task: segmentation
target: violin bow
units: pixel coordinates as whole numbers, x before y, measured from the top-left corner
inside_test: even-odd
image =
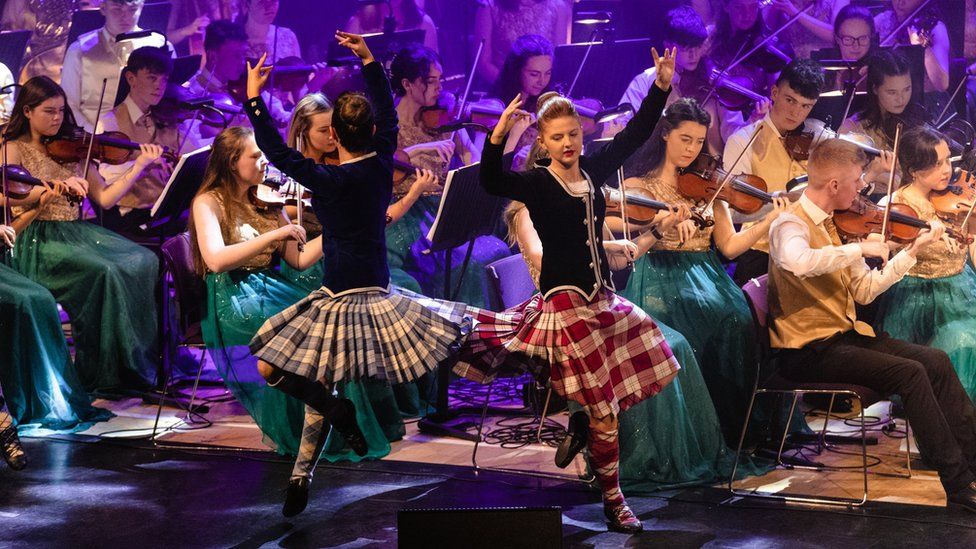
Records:
[[[881,40],[878,47],[885,47],[890,46],[893,38],[910,23],[914,21],[918,14],[932,2],[932,0],[925,0],[903,21],[882,40]]]
[[[95,119],[93,123],[92,137],[89,143],[83,170],[82,174],[82,178],[87,179],[89,171],[93,150],[93,146],[95,141],[95,137],[103,108],[105,95],[107,84],[107,78],[103,78],[101,93]]]
[[[949,121],[952,117],[943,120],[948,110],[952,105],[967,82],[973,75],[969,74],[964,74],[960,80],[960,81],[944,107],[937,118],[935,118],[933,125],[940,128]],[[955,112],[952,116],[957,116]]]
[[[624,172],[622,164],[617,170],[617,174],[620,184],[620,200],[621,216],[623,223],[623,235],[625,240],[631,241],[631,232],[626,209],[627,200],[626,195],[626,187],[624,181]],[[628,265],[634,272],[636,269],[636,264],[628,258]]]
[[[571,97],[580,76],[593,47],[598,43],[603,43],[601,42],[596,42],[598,31],[595,29],[592,33],[583,57],[571,83],[568,91],[564,95],[568,97]]]
[[[744,54],[733,60],[724,71],[726,74],[732,70],[747,59],[754,53],[772,41],[777,35],[791,26],[797,21],[813,7],[814,3],[811,3],[802,9],[795,15],[749,50]]]
[[[727,184],[734,179],[734,170],[741,161],[745,154],[753,144],[764,127],[764,123],[759,123],[750,138],[746,145],[726,172],[725,176],[715,192],[708,202],[700,211],[702,214],[712,207],[716,199]]]
[[[203,108],[195,109],[193,118],[191,119],[187,130],[180,140],[179,145],[175,153],[177,159],[181,156],[182,151],[189,136],[192,131],[193,126],[197,123],[202,113]],[[214,75],[212,71],[208,71],[208,75],[198,99],[202,98],[207,95],[211,82],[213,81]]]
[[[4,225],[10,226],[10,213],[9,209],[7,167],[8,163],[7,158],[7,137],[5,131],[0,137],[0,155],[2,155],[2,166],[0,166],[2,182],[2,192],[4,200],[2,207],[3,211]],[[11,256],[14,256],[14,250],[11,246]]]
[[[303,190],[296,180],[289,177],[289,181],[292,183],[292,189],[296,200],[297,214],[297,224],[301,227],[303,227],[303,212],[304,206],[302,200]],[[304,138],[301,134],[296,137],[296,145],[300,153],[304,154]],[[302,243],[298,243],[298,251],[300,252],[304,251],[304,246]]]
[[[897,154],[900,142],[903,124],[899,123],[896,127],[894,140],[893,153],[895,160],[892,161],[892,166],[889,173],[886,205],[882,222],[881,233],[883,240],[887,241],[887,231],[892,203],[892,199],[895,171],[897,163]]]

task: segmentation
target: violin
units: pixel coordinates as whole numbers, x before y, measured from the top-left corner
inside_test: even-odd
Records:
[[[862,239],[873,233],[880,234],[884,222],[885,208],[872,202],[866,197],[858,195],[850,208],[834,212],[833,220],[839,235],[845,240]],[[931,228],[928,223],[920,219],[916,211],[909,205],[898,203],[891,203],[886,233],[884,239],[903,244],[911,243],[917,238],[921,230]],[[973,238],[947,226],[946,232],[949,236],[964,244],[972,243]]]
[[[169,84],[159,103],[151,108],[151,113],[155,122],[164,127],[175,127],[187,120],[195,117],[203,126],[222,129],[227,125],[227,116],[242,112],[235,104],[233,99],[227,94],[208,94],[201,97],[192,96],[186,88],[175,84]]]
[[[673,212],[679,209],[670,204],[653,199],[645,189],[638,187],[631,187],[626,189],[626,223],[643,227],[651,224],[660,211],[668,210]],[[621,190],[605,186],[602,187],[606,205],[606,216],[623,217],[621,201]],[[701,215],[694,213],[693,217],[698,225],[697,219]]]
[[[410,186],[406,184],[407,180],[416,173],[417,168],[411,164],[406,154],[401,149],[395,152],[393,160],[393,198],[399,199],[405,196],[409,191]],[[442,193],[442,187],[441,190],[431,191],[426,191],[420,196],[440,196]]]
[[[749,86],[754,86],[753,80],[744,76],[733,76],[724,74],[714,69],[709,79],[720,104],[727,109],[742,112],[752,111],[755,105],[764,101],[766,97],[753,91]]]
[[[270,66],[271,72],[267,89],[289,92],[298,94],[308,82],[310,76],[317,70],[312,65],[308,65],[298,56],[288,56],[278,60]],[[227,83],[228,95],[239,103],[244,103],[247,99],[246,94],[247,73],[246,69],[239,78]],[[257,59],[248,59],[252,66],[256,64]]]
[[[929,194],[929,199],[939,216],[945,223],[947,227],[969,235],[970,216],[976,202],[976,176],[969,171],[956,169],[948,187],[941,191],[934,191]],[[970,235],[969,240],[973,240]]]
[[[825,139],[842,139],[856,145],[869,155],[874,156],[880,156],[881,152],[871,141],[869,137],[857,135],[863,142],[853,138],[853,136],[838,134],[819,121],[808,130],[806,122],[796,130],[784,134],[782,140],[790,159],[799,162],[807,161],[814,145]]]
[[[297,193],[293,193],[281,191],[280,187],[275,187],[271,181],[265,180],[264,182],[249,187],[247,192],[249,201],[254,207],[260,211],[269,212],[267,211],[276,212],[287,206],[297,207],[299,201],[296,197]],[[311,208],[311,195],[307,189],[302,188],[301,204],[305,208]]]
[[[79,127],[75,127],[69,134],[43,138],[42,140],[49,156],[60,163],[80,162],[88,157],[89,148],[91,148],[91,159],[112,165],[122,164],[130,160],[136,152],[140,151],[141,147],[139,143],[131,141],[124,133],[118,131],[104,132],[93,136]],[[163,157],[172,163],[177,160],[174,154],[164,147]]]
[[[764,205],[773,201],[773,195],[767,192],[766,182],[761,177],[750,174],[734,175],[725,186],[720,185],[729,175],[721,166],[721,159],[708,153],[701,153],[688,167],[679,169],[677,189],[685,197],[703,203],[716,199],[725,201],[733,209],[746,215],[758,212]]]
[[[37,186],[44,187],[66,198],[71,205],[80,205],[86,196],[77,193],[60,181],[48,182],[43,181],[32,176],[23,166],[14,164],[9,164],[4,167],[7,182],[14,182],[29,187],[33,187]],[[6,194],[8,198],[16,200],[22,200],[28,197],[30,191],[18,191],[8,187]]]

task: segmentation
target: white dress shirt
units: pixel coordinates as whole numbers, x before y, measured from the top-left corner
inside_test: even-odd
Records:
[[[903,250],[895,255],[882,270],[872,270],[864,261],[860,247],[856,244],[834,245],[816,249],[810,247],[810,235],[807,224],[794,214],[786,212],[782,214],[771,224],[769,237],[770,245],[770,258],[781,268],[801,278],[816,276],[842,269],[848,269],[851,277],[851,294],[858,303],[866,305],[901,279],[916,264],[916,258]],[[830,236],[824,225],[825,221],[833,216],[817,206],[804,193],[799,200],[800,205],[816,226]]]

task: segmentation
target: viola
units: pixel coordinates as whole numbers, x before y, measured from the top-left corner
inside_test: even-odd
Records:
[[[862,239],[871,234],[881,234],[882,225],[884,224],[885,208],[876,204],[865,197],[858,195],[850,208],[834,212],[833,220],[839,235],[844,240]],[[907,244],[915,240],[922,229],[931,229],[930,225],[919,217],[916,211],[909,204],[891,203],[886,232],[883,236],[885,240],[891,240],[898,243]],[[973,239],[948,226],[946,232],[953,238],[967,245]]]
[[[757,213],[764,205],[773,201],[773,195],[767,192],[766,182],[759,176],[748,174],[734,175],[724,187],[720,185],[729,175],[721,166],[721,161],[718,157],[702,152],[688,167],[679,169],[677,188],[682,195],[692,200],[704,203],[717,199],[725,201],[732,209],[745,214]]]
[[[34,177],[22,166],[14,164],[9,164],[4,167],[4,171],[8,182],[14,182],[27,187],[33,187],[38,186],[47,188],[66,198],[73,205],[80,205],[86,196],[76,193],[62,182],[58,181],[48,182],[43,181]],[[20,200],[28,198],[30,190],[23,191],[12,189],[8,187],[6,195],[9,199]]]
[[[129,161],[141,148],[139,143],[130,140],[127,135],[119,131],[105,132],[93,136],[78,126],[68,134],[49,137],[42,139],[48,154],[56,161],[60,163],[80,162],[88,157],[89,147],[91,151],[91,159],[112,165],[118,165]],[[175,155],[169,150],[164,148],[163,157],[172,162],[176,161]]]

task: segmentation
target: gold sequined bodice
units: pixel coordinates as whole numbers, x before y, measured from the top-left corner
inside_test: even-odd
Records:
[[[967,256],[966,246],[960,246],[956,253],[951,252],[948,245],[944,240],[940,240],[920,250],[917,256],[917,262],[908,274],[916,277],[929,279],[946,277],[958,274],[964,269]],[[892,202],[910,205],[922,219],[929,222],[938,219],[933,205],[927,200],[917,198],[914,193],[906,193],[907,187],[895,191]]]
[[[399,127],[398,145],[401,150],[418,144],[444,140],[451,136],[445,133],[435,136],[430,135],[412,121],[401,119]],[[418,154],[411,159],[411,164],[418,168],[431,170],[434,174],[440,178],[440,183],[444,184],[448,171],[448,163],[443,161],[436,152],[425,151]],[[415,176],[409,176],[401,185],[394,189],[394,194],[403,194],[408,190],[415,180]]]
[[[235,208],[236,213],[229,212],[227,208],[223,208],[223,216],[221,220],[221,232],[225,245],[231,245],[250,240],[278,228],[278,220],[275,214],[271,213],[266,214],[258,211],[249,204],[245,204],[243,208]],[[269,267],[272,262],[273,253],[279,248],[276,244],[272,244],[243,264],[238,268],[251,269],[257,269]],[[218,195],[214,195],[219,203],[224,204]]]
[[[12,142],[19,150],[23,167],[34,177],[43,181],[62,181],[77,174],[77,163],[59,164],[47,155],[47,153],[24,141],[19,140]],[[79,219],[79,208],[70,204],[64,196],[57,196],[45,206],[35,219],[39,221],[73,221]],[[26,207],[12,207],[12,211],[15,216],[40,207],[40,202]]]
[[[678,235],[677,227],[663,233],[663,238],[653,245],[652,250],[683,251],[707,251],[710,247],[713,228],[707,227],[696,231],[690,240],[681,245]],[[680,194],[674,184],[666,182],[660,177],[649,174],[642,178],[642,187],[646,190],[657,200],[674,205],[685,204],[692,208],[697,204]],[[712,210],[706,212],[706,217],[712,217]]]

